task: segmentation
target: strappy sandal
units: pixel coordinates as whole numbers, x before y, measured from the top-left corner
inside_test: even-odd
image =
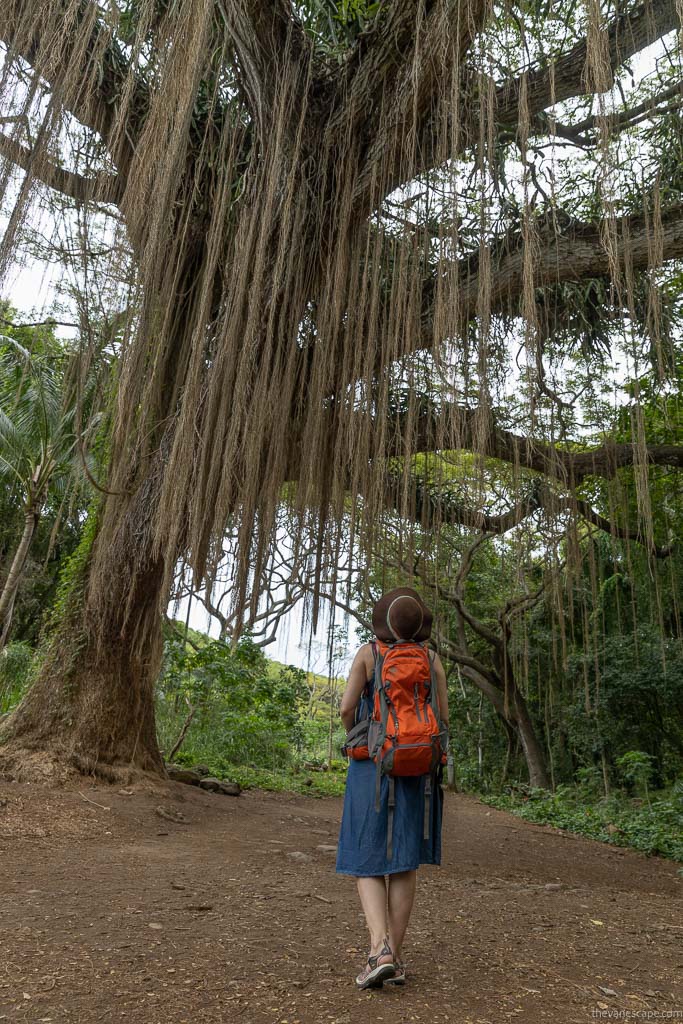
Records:
[[[393,976],[386,979],[387,984],[405,985],[406,981],[406,968],[405,961],[395,957],[395,973]]]
[[[382,949],[376,956],[369,955],[366,965],[362,972],[355,978],[358,989],[374,988],[381,987],[385,981],[393,977],[396,971],[392,951],[385,939]],[[380,958],[384,958],[385,962],[379,964]]]

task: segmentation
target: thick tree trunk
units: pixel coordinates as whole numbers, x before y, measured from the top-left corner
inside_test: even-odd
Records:
[[[25,510],[24,528],[20,542],[13,559],[0,599],[0,651],[4,646],[10,629],[12,613],[17,592],[22,579],[28,554],[40,517],[40,512],[36,508],[30,507]]]
[[[17,777],[43,774],[49,763],[114,778],[112,768],[123,767],[165,774],[156,736],[154,709],[154,686],[162,657],[161,607],[165,588],[163,559],[152,557],[148,533],[141,526],[143,505],[149,510],[150,489],[142,486],[120,519],[115,542],[99,553],[97,573],[92,570],[98,537],[94,540],[87,562],[66,602],[63,618],[52,637],[41,671],[21,704],[3,725],[0,736],[0,768]]]

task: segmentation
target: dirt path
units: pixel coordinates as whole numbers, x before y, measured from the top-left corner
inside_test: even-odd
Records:
[[[59,791],[8,783],[0,787],[0,1021],[60,1024],[131,1021],[140,1024],[354,1024],[358,1021],[493,1024],[518,1017],[527,1024],[589,1022],[612,1013],[615,1019],[683,1018],[683,903],[676,865],[529,824],[461,795],[446,794],[443,866],[420,870],[417,903],[406,952],[411,979],[407,988],[358,993],[352,983],[367,946],[352,879],[334,874],[334,853],[342,801],[250,792],[237,799],[206,794],[174,783],[168,787],[135,786],[130,793],[106,787]],[[178,825],[155,813],[159,805],[188,819]]]

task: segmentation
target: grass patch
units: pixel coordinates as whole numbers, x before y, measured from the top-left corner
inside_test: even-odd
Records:
[[[336,796],[343,795],[346,781],[346,768],[336,767],[327,771],[307,771],[304,767],[278,770],[272,770],[251,765],[235,765],[219,757],[205,759],[201,761],[210,771],[212,776],[224,780],[238,782],[243,789],[258,788],[270,791],[295,793],[313,796]],[[174,763],[190,768],[199,763],[197,759],[180,753],[176,758]]]

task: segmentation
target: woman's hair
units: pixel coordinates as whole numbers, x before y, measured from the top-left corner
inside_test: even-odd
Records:
[[[373,631],[380,641],[391,642],[400,639],[422,641],[430,637],[433,618],[432,614],[417,592],[411,588],[404,587],[394,589],[384,594],[374,606],[372,616]]]

